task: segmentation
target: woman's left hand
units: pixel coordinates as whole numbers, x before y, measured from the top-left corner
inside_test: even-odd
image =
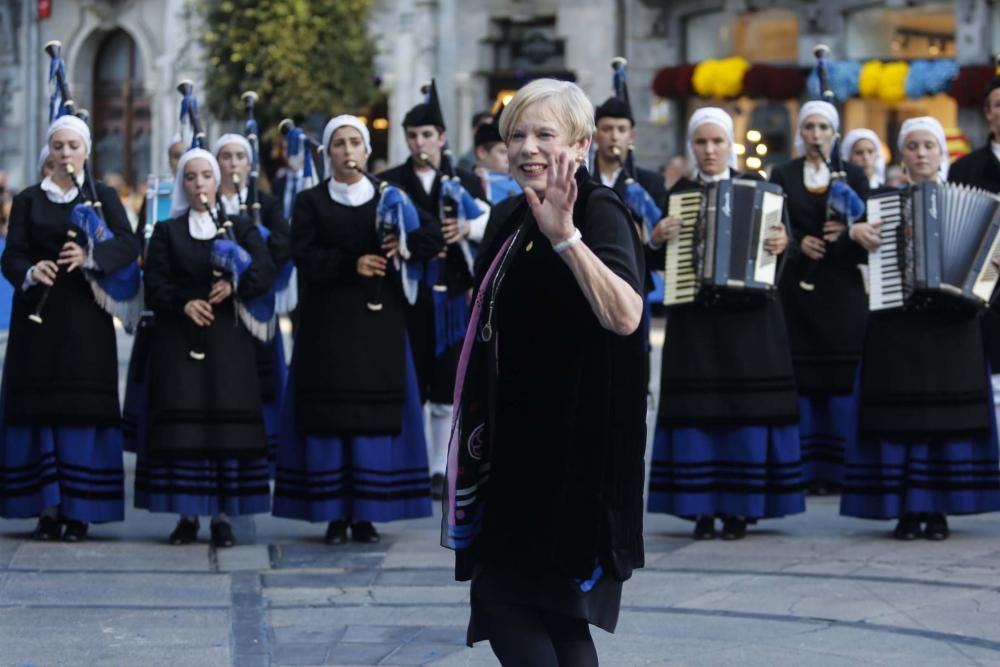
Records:
[[[231,296],[233,293],[232,283],[226,280],[220,280],[215,281],[212,286],[208,301],[211,304],[215,305],[220,303]]]
[[[577,164],[570,149],[566,149],[556,155],[550,156],[547,172],[547,184],[542,201],[531,187],[525,189],[525,197],[541,232],[554,245],[566,240],[574,233],[572,214],[577,195],[577,184],[575,178]]]
[[[61,249],[57,264],[62,267],[66,268],[67,272],[71,272],[75,269],[83,265],[86,256],[82,247],[73,242],[66,242]]]
[[[786,250],[788,241],[787,233],[783,224],[779,223],[771,228],[776,232],[773,236],[765,241],[765,248],[771,255],[780,255]]]

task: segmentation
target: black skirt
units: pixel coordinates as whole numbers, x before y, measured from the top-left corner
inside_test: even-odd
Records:
[[[467,635],[467,646],[489,639],[493,630],[486,606],[496,604],[528,607],[585,621],[610,633],[615,631],[619,614],[622,590],[622,582],[615,580],[605,573],[589,591],[583,592],[578,581],[569,577],[552,573],[526,573],[488,565],[478,565],[474,571],[471,583],[471,612]]]

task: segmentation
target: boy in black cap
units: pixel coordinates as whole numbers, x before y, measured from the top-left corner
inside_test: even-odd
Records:
[[[455,376],[467,319],[468,292],[472,286],[472,256],[468,241],[471,230],[484,228],[491,210],[479,179],[469,171],[453,168],[450,153],[446,150],[447,135],[435,85],[432,80],[426,102],[415,106],[404,117],[403,124],[410,156],[403,164],[383,172],[380,177],[404,190],[411,198],[421,218],[421,229],[407,238],[411,259],[425,260],[425,279],[420,286],[416,303],[407,309],[407,328],[422,398],[429,406],[428,460],[432,476],[432,497],[440,498],[443,490],[448,440],[450,433]],[[441,209],[442,177],[457,179],[478,204],[480,216],[467,218],[460,224],[459,216],[443,217]]]

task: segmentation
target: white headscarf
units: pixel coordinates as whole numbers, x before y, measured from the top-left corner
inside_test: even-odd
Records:
[[[868,140],[874,145],[876,152],[876,156],[875,173],[870,180],[870,187],[875,188],[881,185],[885,182],[885,168],[886,170],[885,158],[882,151],[882,144],[880,139],[874,131],[864,128],[860,128],[849,131],[842,141],[841,148],[841,157],[844,162],[849,162],[854,145],[860,140]]]
[[[40,176],[44,168],[45,163],[48,159],[50,155],[50,150],[47,142],[42,148],[39,155],[36,172]]]
[[[914,131],[923,130],[931,132],[937,140],[940,146],[942,155],[939,167],[939,178],[943,181],[947,180],[949,168],[949,155],[944,128],[938,120],[929,116],[906,119],[900,130],[898,140],[898,149],[902,154],[907,136]]]
[[[217,188],[221,183],[221,172],[218,162],[212,153],[200,148],[194,148],[184,153],[179,160],[171,203],[170,218],[177,217],[191,206],[183,186],[185,165],[193,159],[199,158],[207,160],[211,165]]]
[[[367,155],[371,155],[372,151],[369,132],[366,126],[357,117],[350,115],[344,114],[333,118],[328,122],[324,129],[322,141],[322,145],[324,165],[324,174],[332,179],[333,173],[333,168],[329,156],[329,145],[336,130],[345,126],[353,127],[359,131],[363,139],[365,146]]]
[[[839,115],[835,107],[828,102],[817,100],[813,100],[803,105],[799,112],[794,143],[798,155],[805,156],[805,145],[801,135],[802,126],[808,117],[814,115],[819,115],[827,119],[832,126],[835,132],[839,131]]]
[[[722,128],[725,132],[730,145],[730,152],[728,158],[728,166],[733,169],[737,169],[737,156],[735,150],[734,128],[731,116],[721,108],[715,107],[704,107],[695,111],[689,120],[687,132],[687,156],[689,164],[693,165],[695,173],[701,173],[693,148],[693,135],[698,128],[706,124],[714,124]]]
[[[49,127],[46,134],[46,145],[50,142],[53,135],[60,130],[65,129],[72,130],[80,136],[84,143],[87,157],[91,153],[92,143],[90,129],[84,121],[77,117],[72,115],[65,115],[56,119]]]
[[[217,159],[223,147],[229,144],[235,143],[241,145],[245,150],[248,160],[252,158],[252,149],[248,140],[242,135],[234,133],[226,133],[217,139],[212,146],[211,152]]]

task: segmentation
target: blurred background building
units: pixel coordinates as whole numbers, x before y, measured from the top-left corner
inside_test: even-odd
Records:
[[[436,76],[454,150],[460,154],[472,146],[471,119],[476,111],[493,108],[527,80],[545,75],[574,80],[598,103],[611,93],[610,58],[620,54],[628,57],[630,88],[638,122],[638,160],[654,169],[682,150],[685,118],[700,105],[723,105],[734,114],[746,166],[761,168],[791,157],[793,124],[800,104],[809,97],[806,81],[816,43],[829,44],[843,84],[845,126],[875,128],[892,146],[898,125],[909,116],[933,114],[948,128],[961,128],[973,146],[986,140],[986,127],[977,103],[976,78],[989,74],[991,54],[1000,50],[1000,4],[989,0],[917,1],[815,0],[374,0],[368,24],[379,50],[375,64],[382,94],[365,115],[372,130],[376,156],[394,163],[407,155],[400,122],[407,109],[421,100],[420,85]],[[149,172],[166,173],[166,143],[177,128],[177,80],[192,77],[199,91],[212,84],[198,39],[202,29],[186,0],[0,0],[0,166],[14,189],[33,181],[47,116],[47,58],[41,49],[47,40],[61,39],[76,105],[90,109],[95,138],[94,161],[98,175],[121,174],[131,186],[141,186]],[[210,137],[227,128],[207,118]],[[315,117],[322,119],[330,110],[314,109]]]

